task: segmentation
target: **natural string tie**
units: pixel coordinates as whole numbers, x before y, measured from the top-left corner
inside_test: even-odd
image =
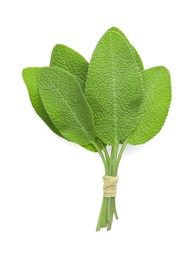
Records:
[[[110,176],[104,175],[106,176],[103,176],[104,185],[103,187],[104,197],[108,198],[115,197],[116,197],[116,192],[117,184],[119,177],[117,176]]]

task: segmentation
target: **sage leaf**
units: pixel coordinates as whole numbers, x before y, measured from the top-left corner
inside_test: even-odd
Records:
[[[29,95],[32,105],[36,112],[40,117],[54,133],[64,138],[57,129],[53,123],[50,119],[45,109],[43,104],[38,90],[37,81],[38,72],[43,68],[40,67],[28,67],[30,68],[25,68],[22,72],[22,76],[25,83],[27,87]],[[91,144],[84,146],[83,147],[90,151],[96,152],[97,151],[95,147]],[[97,146],[101,149],[103,148],[101,144],[100,144]]]
[[[137,120],[143,95],[142,76],[136,60],[134,57],[134,53],[131,47],[121,34],[114,30],[110,29],[102,36],[93,53],[89,67],[86,85],[86,97],[94,113],[94,118],[97,134],[104,142],[110,145],[113,145],[127,138],[135,129],[137,125]]]
[[[38,86],[40,95],[45,108],[50,118],[61,134],[63,136],[69,140],[73,142],[77,143],[81,145],[87,145],[95,141],[96,136],[94,124],[92,111],[85,98],[82,91],[79,83],[74,76],[67,72],[58,68],[46,67],[48,68],[42,68],[38,75]]]
[[[85,85],[88,68],[88,63],[82,55],[70,48],[66,46],[61,44],[58,44],[53,48],[51,56],[50,65],[52,67],[56,66],[69,72],[76,77],[80,84],[83,90],[85,89]]]
[[[133,134],[129,138],[128,143],[133,144],[142,144],[148,141],[156,135],[161,129],[164,123],[167,116],[171,100],[171,83],[169,71],[164,67],[156,67],[148,69],[143,72],[144,87],[144,99],[141,108],[139,116],[139,121],[138,126]]]
[[[38,90],[37,81],[37,75],[41,68],[35,67],[28,67],[30,68],[25,68],[22,72],[23,79],[27,87],[27,88],[32,105],[36,112],[47,125],[53,132],[60,136],[61,136],[60,132],[59,132],[50,119],[45,109],[43,104]]]
[[[76,77],[79,82],[81,86],[83,91],[85,90],[85,84],[87,75],[88,67],[88,63],[82,55],[70,48],[66,46],[61,44],[56,44],[52,51],[50,63],[51,68],[52,67],[58,67],[69,72]],[[91,151],[97,152],[96,151],[95,147],[91,144],[88,145],[83,147]],[[99,143],[99,148],[102,149],[101,145]]]

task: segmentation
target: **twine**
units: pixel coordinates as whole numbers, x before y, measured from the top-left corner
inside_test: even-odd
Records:
[[[115,176],[110,176],[104,175],[106,176],[103,176],[104,185],[103,187],[104,197],[109,198],[116,197],[116,190],[117,184],[119,177],[117,176],[113,177]]]

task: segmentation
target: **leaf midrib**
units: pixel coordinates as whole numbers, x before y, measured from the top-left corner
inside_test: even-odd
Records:
[[[115,135],[115,143],[116,145],[118,135],[117,130],[118,132],[117,125],[118,125],[117,118],[117,107],[116,98],[116,94],[117,90],[116,92],[115,77],[114,68],[113,55],[114,55],[113,51],[112,36],[110,32],[110,49],[111,57],[112,77],[111,76],[112,80],[113,91],[112,94],[113,92],[113,97],[114,101],[113,104],[115,117],[114,118]]]

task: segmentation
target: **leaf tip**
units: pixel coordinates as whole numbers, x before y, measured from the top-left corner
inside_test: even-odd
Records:
[[[25,83],[26,85],[28,80],[28,79],[30,75],[30,73],[32,70],[32,68],[31,67],[27,67],[23,69],[22,72],[22,77]]]
[[[108,30],[119,30],[117,27],[113,26]]]
[[[24,68],[22,71],[22,78],[24,79],[26,75],[26,73],[28,70],[28,68]]]
[[[114,26],[112,27],[111,28],[106,31],[108,32],[113,32],[122,33],[123,34],[121,30]]]

